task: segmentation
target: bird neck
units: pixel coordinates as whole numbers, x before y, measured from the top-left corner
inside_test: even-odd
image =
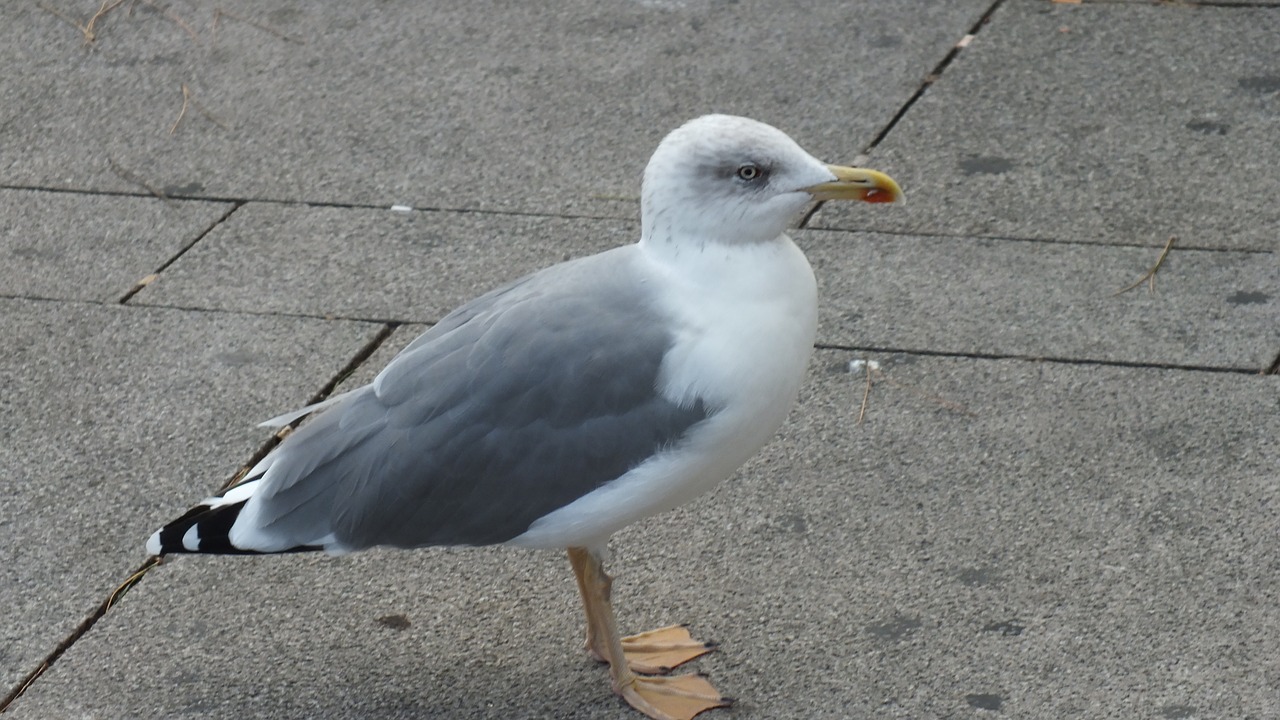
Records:
[[[742,244],[709,240],[702,243],[693,238],[681,238],[677,243],[658,237],[643,237],[638,244],[639,251],[666,280],[679,286],[697,287],[700,297],[736,298],[743,301],[768,298],[793,293],[796,287],[812,285],[812,272],[802,253],[786,235],[778,235],[773,241]]]

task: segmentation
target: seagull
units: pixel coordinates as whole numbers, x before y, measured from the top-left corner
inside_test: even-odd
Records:
[[[668,675],[672,668],[709,652],[715,644],[697,641],[682,624],[621,638],[611,603],[611,579],[604,567],[609,536],[631,523],[684,504],[728,477],[776,433],[794,403],[812,351],[817,325],[817,290],[810,264],[784,230],[811,201],[900,202],[903,192],[890,177],[873,170],[823,164],[773,126],[739,116],[704,115],[664,137],[644,170],[639,242],[543,269],[463,304],[407,346],[369,384],[263,423],[271,427],[302,423],[230,489],[205,500],[152,535],[145,546],[153,556],[174,553],[257,554],[320,550],[337,555],[379,546],[500,545],[567,550],[586,615],[586,651],[609,665],[612,689],[635,709],[656,720],[683,720],[732,702],[698,674]]]

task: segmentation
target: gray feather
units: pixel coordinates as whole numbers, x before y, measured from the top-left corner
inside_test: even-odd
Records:
[[[479,298],[456,310],[404,349],[375,380],[304,425],[278,448],[265,484],[257,494],[266,533],[304,545],[330,535],[346,550],[381,545],[489,544],[506,541],[526,531],[532,522],[617,478],[657,452],[672,445],[711,411],[698,401],[685,408],[664,398],[655,389],[660,365],[673,340],[637,267],[623,267],[634,258],[634,247],[621,249],[549,268]]]

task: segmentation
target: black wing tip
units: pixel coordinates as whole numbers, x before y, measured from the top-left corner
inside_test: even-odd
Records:
[[[235,504],[215,507],[205,503],[198,504],[179,517],[163,526],[152,538],[157,542],[148,544],[148,549],[154,554],[163,556],[168,554],[218,552],[214,548],[223,545],[232,547],[227,536],[244,503],[240,502]],[[184,543],[184,538],[193,527],[199,540],[196,548],[189,548]]]
[[[254,555],[315,551],[324,550],[323,546],[303,545],[277,551],[265,551],[234,546],[230,539],[230,532],[246,503],[252,496],[256,484],[262,480],[262,473],[258,472],[225,489],[217,496],[204,500],[164,526],[147,540],[147,551],[152,555],[161,557],[171,554],[199,554]],[[196,548],[188,548],[183,540],[193,527],[196,532]],[[233,502],[227,501],[227,495],[238,492],[240,499]]]
[[[232,544],[229,536],[231,529],[247,500],[242,500],[235,503],[213,506],[206,502],[195,506],[159,530],[148,543],[148,550],[152,555],[189,554],[253,555],[317,551],[322,550],[322,546],[304,545],[273,552],[238,547]],[[184,538],[193,527],[196,531],[197,545],[195,549],[185,546]]]

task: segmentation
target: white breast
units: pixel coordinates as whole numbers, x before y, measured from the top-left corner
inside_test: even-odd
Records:
[[[683,444],[653,457],[615,481],[542,518],[510,543],[533,547],[602,546],[610,534],[639,519],[680,505],[725,479],[772,437],[790,410],[804,376],[816,332],[817,300],[814,276],[801,251],[785,235],[773,242],[743,247],[711,244],[691,254],[686,244],[683,257],[672,257],[641,244],[675,331],[675,342],[661,369],[658,390],[672,400],[686,402],[699,398],[717,413],[694,429]]]

